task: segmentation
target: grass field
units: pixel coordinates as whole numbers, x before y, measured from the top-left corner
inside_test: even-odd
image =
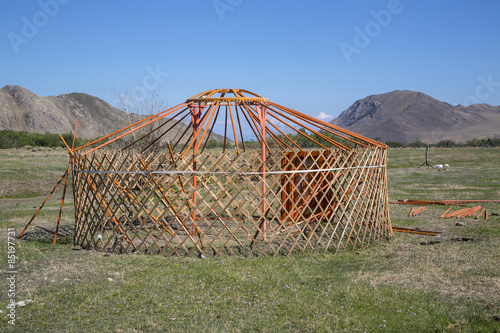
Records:
[[[64,150],[17,149],[0,151],[0,248],[1,257],[0,332],[9,332],[260,332],[500,332],[500,204],[479,204],[489,210],[488,220],[468,218],[462,220],[438,218],[449,207],[429,206],[417,217],[408,217],[409,205],[390,205],[392,225],[443,232],[437,237],[396,232],[392,239],[377,246],[333,255],[308,255],[268,258],[215,258],[201,259],[138,255],[112,255],[90,251],[74,251],[70,238],[59,238],[57,246],[50,244],[54,236],[34,226],[55,229],[62,190],[57,191],[22,239],[15,241],[15,299],[10,294],[8,251],[8,230],[20,232],[66,169],[68,158]],[[418,167],[423,161],[423,149],[393,149],[388,152],[389,200],[408,199],[438,200],[449,199],[500,199],[500,148],[460,148],[455,149],[432,149],[428,160],[433,164],[450,164],[448,172]],[[69,189],[62,222],[63,231],[69,232],[74,221],[71,193]],[[7,306],[12,299],[33,301],[15,309],[15,326],[11,325]]]

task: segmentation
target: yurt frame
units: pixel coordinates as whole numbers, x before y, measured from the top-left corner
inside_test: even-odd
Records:
[[[386,145],[275,103],[249,91],[238,89],[215,89],[198,94],[178,105],[76,149],[67,146],[71,159],[75,212],[75,243],[85,248],[115,253],[139,253],[190,256],[233,255],[240,256],[289,255],[293,253],[316,252],[324,253],[366,246],[392,236],[392,231],[388,208],[386,161]],[[184,132],[160,152],[151,148],[180,122],[191,119]],[[223,119],[226,126],[221,150],[205,149],[217,120]],[[119,151],[105,148],[110,144],[146,127],[151,129]],[[246,148],[242,127],[252,132],[261,149]],[[302,147],[297,137],[316,146],[313,150]],[[147,138],[149,143],[136,150],[137,144]]]

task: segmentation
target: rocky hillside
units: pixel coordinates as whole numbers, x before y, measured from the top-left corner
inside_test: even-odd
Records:
[[[423,93],[404,90],[399,90],[379,95],[372,95],[357,101],[330,123],[372,138],[379,137],[382,142],[393,141],[409,143],[419,139],[428,143],[436,143],[443,140],[452,140],[456,142],[461,142],[475,138],[500,137],[500,106],[494,106],[486,104],[476,104],[469,106],[453,106],[447,103],[439,101]]]
[[[101,137],[141,120],[142,116],[127,113],[116,108],[96,97],[81,93],[73,93],[56,96],[41,97],[22,87],[13,85],[8,85],[0,89],[0,130],[9,130],[42,133],[46,132],[60,134],[73,132],[75,123],[78,117],[78,125],[77,136],[86,139]],[[172,140],[177,133],[182,133],[187,126],[179,122],[178,131],[171,130],[163,139]],[[222,142],[222,137],[213,133],[210,138]]]

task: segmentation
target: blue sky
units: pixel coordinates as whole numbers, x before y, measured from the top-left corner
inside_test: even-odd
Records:
[[[358,99],[371,95],[402,89],[420,91],[451,104],[470,104],[476,102],[500,105],[500,1],[427,0],[349,0],[165,0],[149,1],[42,0],[38,1],[3,1],[0,5],[0,86],[11,84],[20,85],[42,96],[74,92],[87,93],[111,102],[111,89],[136,89],[149,92],[155,91],[168,106],[173,106],[202,91],[217,88],[240,88],[250,90],[283,105],[317,117],[336,116]]]

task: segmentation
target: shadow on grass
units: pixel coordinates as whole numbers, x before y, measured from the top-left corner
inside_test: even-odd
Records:
[[[55,234],[49,231],[35,226],[31,226],[29,231],[28,229],[20,239],[24,241],[31,242],[35,242],[43,244],[52,244],[54,239]],[[65,245],[73,243],[73,239],[75,228],[72,226],[67,225],[65,226],[60,226],[59,231],[58,229],[57,243]]]

